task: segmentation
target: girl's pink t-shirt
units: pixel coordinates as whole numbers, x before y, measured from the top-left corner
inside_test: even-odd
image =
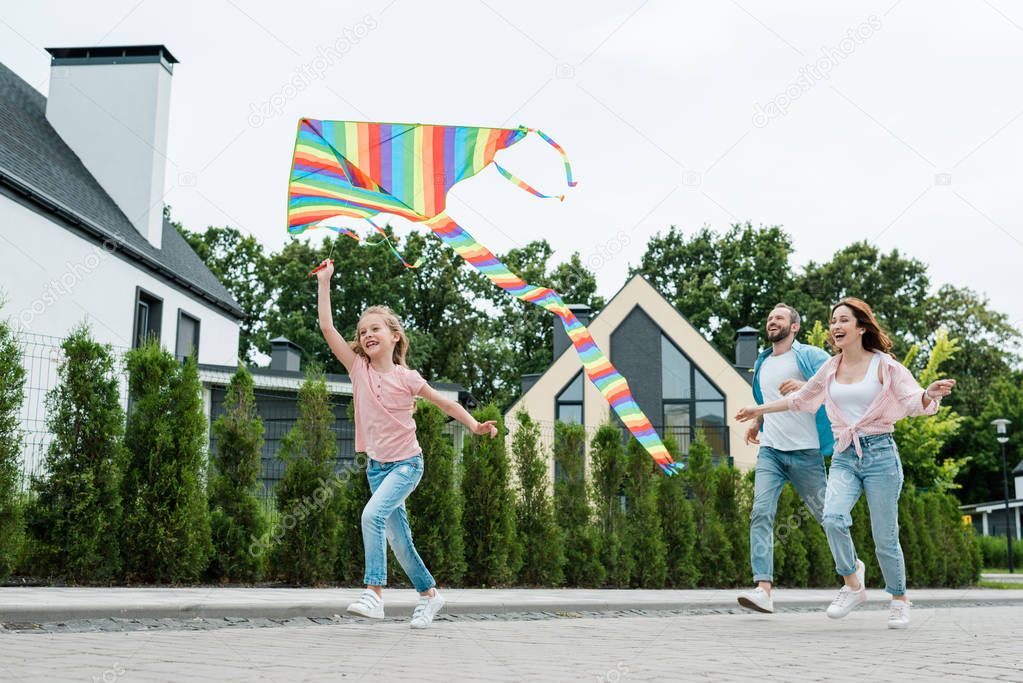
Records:
[[[353,399],[355,407],[355,451],[364,453],[377,462],[395,462],[420,454],[421,450],[416,437],[416,428],[413,416],[415,397],[427,383],[417,371],[401,366],[396,366],[390,372],[380,373],[373,368],[368,359],[358,355],[349,373],[353,384]]]

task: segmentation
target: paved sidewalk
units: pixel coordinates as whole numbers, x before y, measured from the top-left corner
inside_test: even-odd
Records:
[[[202,632],[176,631],[0,635],[0,681],[338,681],[602,681],[607,682],[713,680],[856,681],[1023,681],[1023,652],[1019,647],[1019,607],[915,608],[910,630],[888,631],[883,605],[872,605],[835,622],[820,613],[722,614],[695,616],[598,618],[559,618],[542,621],[442,621],[425,631],[412,631],[406,623],[360,623]]]
[[[110,617],[141,618],[245,617],[250,618],[327,617],[344,613],[345,607],[359,596],[360,589],[315,588],[98,588],[0,587],[0,622],[49,622]],[[727,608],[736,607],[736,590],[716,590],[442,589],[447,600],[446,614],[495,614],[521,612],[615,611],[633,609],[646,611]],[[910,596],[915,605],[1015,605],[1023,608],[1023,591],[970,588],[958,589],[910,590]],[[776,589],[775,608],[824,608],[834,598],[837,589]],[[388,612],[405,613],[412,611],[418,596],[411,588],[385,589],[385,602]],[[887,595],[879,589],[868,591],[870,601],[883,601]]]

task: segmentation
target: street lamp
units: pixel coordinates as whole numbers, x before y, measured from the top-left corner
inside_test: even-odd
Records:
[[[1010,515],[1006,453],[1006,444],[1008,440],[1007,433],[1007,427],[1011,421],[1007,419],[997,419],[990,422],[996,429],[996,439],[1001,446],[1001,453],[1003,465],[1003,478],[1005,509],[1006,531],[1008,558],[1008,568],[1010,573],[1014,573],[1014,561],[1012,545],[1012,526]]]

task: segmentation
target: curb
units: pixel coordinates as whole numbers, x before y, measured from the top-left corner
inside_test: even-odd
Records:
[[[191,602],[170,605],[142,604],[131,605],[117,604],[70,605],[64,606],[0,605],[0,622],[46,623],[105,618],[142,619],[247,618],[285,619],[298,617],[327,618],[345,614],[346,601],[285,602],[269,605],[250,602],[219,602],[211,604]],[[460,615],[530,613],[542,612],[550,614],[571,613],[615,612],[695,611],[730,610],[740,608],[734,599],[692,601],[688,600],[644,601],[611,600],[605,601],[588,600],[493,602],[474,600],[449,599],[444,608],[445,614]],[[964,595],[960,600],[944,596],[913,598],[915,607],[940,607],[1023,606],[1023,590],[1017,595]],[[819,600],[794,599],[775,601],[777,611],[825,609],[827,602]],[[401,613],[412,610],[415,603],[407,599],[396,599],[387,602],[388,612]],[[870,606],[888,604],[882,591],[873,591],[869,600]]]

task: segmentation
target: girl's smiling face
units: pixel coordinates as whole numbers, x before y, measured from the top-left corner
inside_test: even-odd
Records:
[[[842,305],[835,308],[832,314],[829,330],[836,347],[843,350],[863,343],[861,338],[865,328],[860,327],[851,308]]]
[[[383,316],[376,314],[368,314],[359,321],[358,330],[358,343],[363,350],[370,359],[391,358],[394,347],[400,336],[389,328]]]

